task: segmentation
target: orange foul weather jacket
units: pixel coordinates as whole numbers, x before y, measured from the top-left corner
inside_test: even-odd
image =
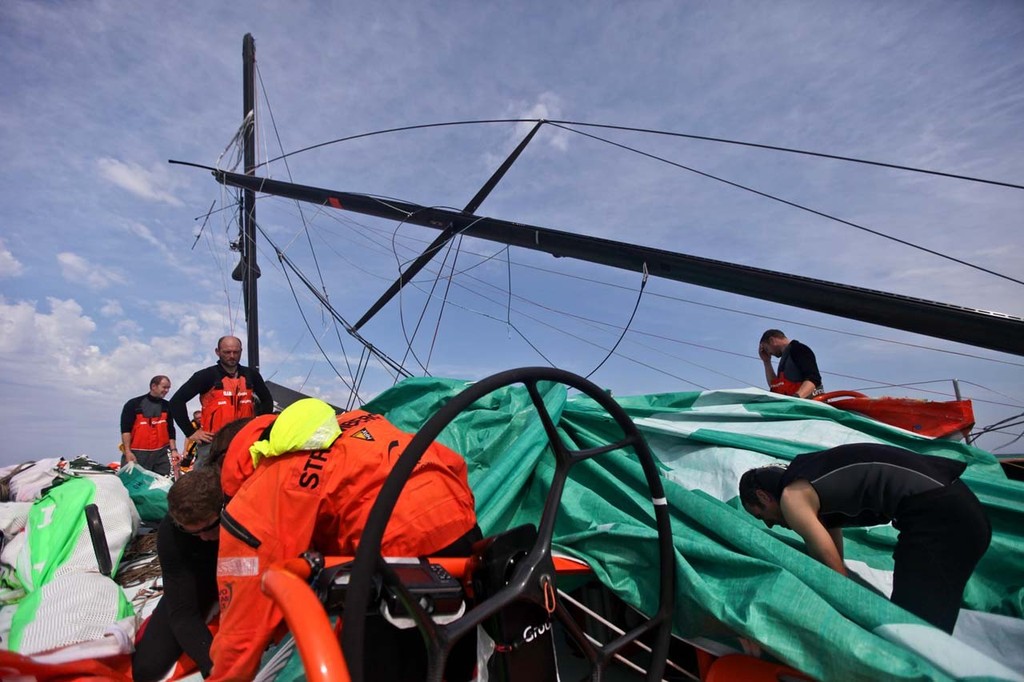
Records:
[[[292,452],[259,460],[250,476],[242,482],[225,480],[225,487],[239,490],[225,509],[221,528],[218,568],[220,628],[210,651],[214,663],[211,680],[251,680],[264,650],[284,616],[260,590],[260,577],[272,563],[315,549],[327,555],[353,555],[371,507],[387,475],[412,438],[380,416],[356,410],[336,417],[342,432],[327,449]],[[474,498],[468,485],[466,463],[460,455],[435,442],[424,454],[410,478],[396,506],[383,539],[382,553],[391,556],[425,556],[442,549],[475,527]],[[246,475],[247,465],[237,466],[238,460],[244,462],[257,431],[256,425],[233,440],[222,471],[225,479]]]

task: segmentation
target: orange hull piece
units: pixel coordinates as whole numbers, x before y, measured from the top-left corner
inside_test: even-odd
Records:
[[[902,428],[924,436],[938,438],[967,437],[975,422],[971,400],[935,401],[888,397],[873,398],[854,391],[834,391],[813,398],[837,408],[855,412],[884,423]]]

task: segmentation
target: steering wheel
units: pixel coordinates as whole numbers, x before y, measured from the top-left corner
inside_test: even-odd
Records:
[[[551,609],[555,576],[551,547],[557,511],[570,469],[584,460],[622,448],[631,448],[638,456],[650,492],[658,534],[660,585],[658,609],[655,614],[618,638],[599,646],[591,642],[566,607],[555,598],[553,614],[591,664],[593,679],[600,679],[601,672],[615,654],[644,634],[654,632],[648,680],[661,680],[671,636],[671,618],[675,595],[675,562],[669,513],[663,487],[652,453],[636,426],[621,407],[602,388],[568,371],[546,367],[525,367],[495,374],[465,389],[434,414],[415,435],[386,480],[370,512],[353,562],[343,615],[342,647],[353,682],[367,680],[362,662],[365,639],[364,627],[374,576],[400,594],[424,638],[428,660],[427,681],[441,682],[446,660],[456,641],[513,602],[525,600]],[[454,621],[444,625],[436,624],[404,587],[380,555],[384,530],[405,483],[427,447],[460,414],[479,399],[499,389],[518,383],[524,384],[540,419],[557,462],[533,546],[518,564],[507,584]],[[561,439],[537,387],[540,381],[559,383],[577,389],[600,404],[621,428],[624,436],[614,443],[581,450],[569,449]]]

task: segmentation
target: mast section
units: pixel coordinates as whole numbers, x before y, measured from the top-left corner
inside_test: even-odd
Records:
[[[259,371],[258,312],[257,279],[260,273],[257,263],[255,208],[255,190],[243,189],[242,213],[241,268],[244,307],[247,326],[248,366]],[[246,33],[243,39],[243,115],[244,127],[243,140],[244,174],[254,177],[256,164],[255,121],[255,51],[253,35]]]

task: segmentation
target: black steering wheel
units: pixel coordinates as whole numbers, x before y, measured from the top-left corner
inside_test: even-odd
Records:
[[[655,614],[615,640],[599,646],[591,642],[566,607],[557,600],[552,612],[591,664],[592,679],[597,680],[613,656],[641,636],[654,631],[648,680],[660,680],[665,666],[671,633],[671,618],[675,594],[675,562],[669,514],[662,484],[654,458],[642,435],[623,409],[600,387],[573,373],[549,367],[527,367],[500,372],[465,389],[434,414],[417,432],[387,478],[371,510],[355,556],[345,603],[342,647],[353,682],[367,680],[362,660],[365,640],[364,624],[375,577],[402,595],[425,641],[428,659],[427,681],[441,682],[446,660],[456,641],[513,602],[526,600],[549,608],[556,575],[550,549],[557,511],[570,468],[581,461],[621,448],[631,448],[639,458],[651,496],[658,535],[660,579],[659,606]],[[533,545],[503,588],[465,612],[459,619],[444,625],[437,625],[403,586],[381,557],[381,543],[389,518],[405,484],[424,451],[457,416],[479,399],[499,389],[523,383],[542,422],[557,463]],[[578,390],[599,403],[622,429],[623,437],[615,443],[582,450],[568,449],[560,437],[536,385],[541,381],[560,383]]]

